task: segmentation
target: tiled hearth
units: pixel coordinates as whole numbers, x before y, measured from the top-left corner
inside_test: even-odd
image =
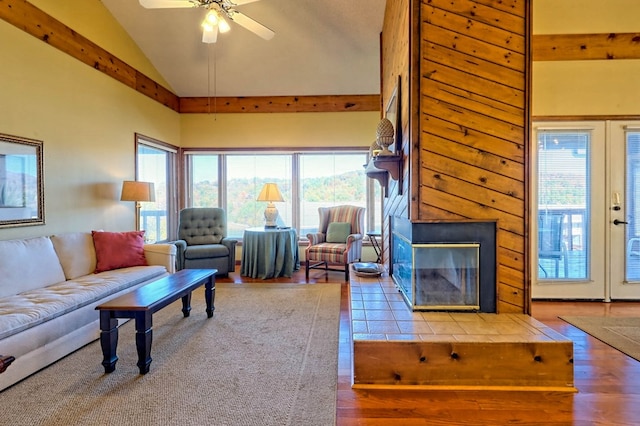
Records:
[[[399,386],[429,388],[436,387],[459,388],[518,388],[573,391],[573,345],[571,341],[528,315],[457,312],[411,312],[389,275],[385,274],[379,278],[359,277],[352,272],[350,282],[352,333],[354,349],[353,365],[354,387],[384,387]]]

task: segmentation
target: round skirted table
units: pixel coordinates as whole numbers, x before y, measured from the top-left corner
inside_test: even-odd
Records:
[[[296,230],[289,228],[272,228],[257,227],[245,229],[243,236],[241,266],[241,276],[266,279],[277,277],[291,277],[294,271],[299,269],[298,242]]]

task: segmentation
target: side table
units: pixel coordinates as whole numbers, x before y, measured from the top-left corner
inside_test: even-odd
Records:
[[[266,279],[283,276],[291,277],[294,270],[298,270],[300,266],[298,251],[298,242],[296,230],[289,228],[272,228],[257,227],[245,229],[243,236],[241,266],[241,276]]]
[[[381,263],[381,258],[382,254],[381,251],[381,247],[378,238],[382,236],[381,235],[380,233],[369,232],[365,235],[367,235],[377,256],[376,264],[377,263]]]

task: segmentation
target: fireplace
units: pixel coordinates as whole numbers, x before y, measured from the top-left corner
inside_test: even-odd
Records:
[[[406,219],[398,217],[391,217],[391,276],[410,308],[415,311],[428,310],[451,311],[496,312],[496,229],[496,221],[486,221],[410,222]]]

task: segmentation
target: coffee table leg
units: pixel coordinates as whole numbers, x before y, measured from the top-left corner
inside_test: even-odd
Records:
[[[215,299],[215,275],[210,276],[205,284],[205,288],[206,310],[208,318],[211,318],[215,309],[214,303]]]
[[[140,374],[144,374],[148,373],[152,359],[150,355],[152,342],[152,315],[151,311],[140,311],[135,313],[136,342],[136,346],[138,357],[138,361],[137,365],[139,368]]]
[[[110,373],[114,371],[118,358],[116,354],[118,339],[117,319],[112,317],[110,311],[101,310],[100,313],[100,342],[103,355],[102,366],[103,364],[106,373]]]
[[[182,303],[183,307],[182,310],[184,317],[189,317],[190,315],[191,307],[190,303],[191,299],[191,292],[188,293],[188,294],[182,297]]]

